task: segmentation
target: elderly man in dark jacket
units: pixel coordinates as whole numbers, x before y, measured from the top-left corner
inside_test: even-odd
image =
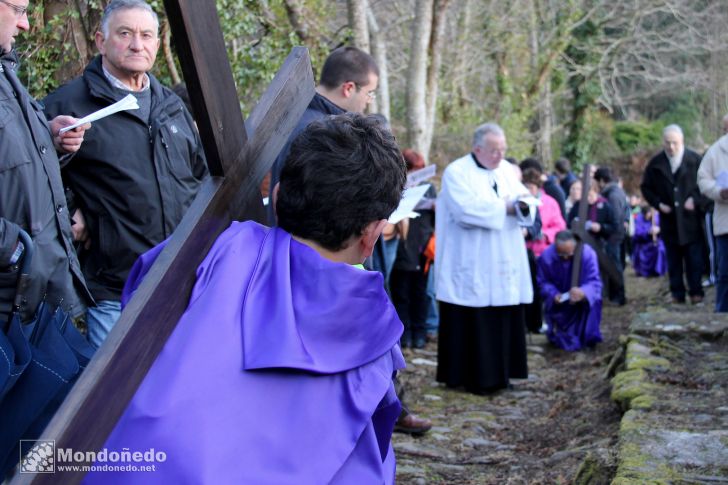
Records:
[[[148,73],[154,62],[159,43],[157,16],[144,0],[113,0],[104,11],[96,42],[101,55],[91,61],[82,75],[49,95],[45,100],[47,117],[66,112],[81,117],[113,103],[132,93],[137,99],[139,110],[121,112],[98,121],[88,133],[84,145],[64,169],[63,173],[85,218],[87,234],[78,233],[79,240],[88,237],[87,248],[81,255],[84,274],[99,306],[88,311],[89,341],[98,348],[120,315],[120,295],[130,269],[138,256],[170,236],[193,200],[203,179],[208,173],[200,140],[192,119],[180,98]]]
[[[20,311],[22,320],[29,320],[44,297],[52,305],[60,305],[73,317],[81,316],[92,301],[85,284],[71,239],[71,222],[62,185],[56,149],[67,153],[78,151],[88,124],[60,135],[60,128],[75,123],[76,119],[68,116],[58,116],[48,124],[39,106],[22,85],[15,72],[18,62],[12,47],[16,33],[30,29],[25,7],[0,3],[0,127],[2,131],[0,138],[0,324],[7,320],[15,294],[19,266],[28,250],[19,239],[20,230],[26,231],[31,236],[35,251],[31,261],[30,279]]]
[[[704,201],[697,184],[697,172],[702,158],[697,153],[684,147],[684,138],[682,130],[678,125],[668,125],[663,132],[663,142],[664,150],[651,159],[646,168],[641,185],[642,194],[652,207],[660,211],[660,232],[666,247],[668,268],[672,298],[674,303],[685,303],[686,290],[683,280],[683,263],[685,266],[690,299],[693,304],[702,302],[704,295],[701,283],[701,277],[703,268],[701,214],[699,207],[703,205]]]

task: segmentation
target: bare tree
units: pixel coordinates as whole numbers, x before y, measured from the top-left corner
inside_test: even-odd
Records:
[[[412,32],[408,73],[407,80],[407,142],[410,147],[426,155],[427,118],[428,114],[426,101],[427,89],[428,56],[429,46],[432,29],[433,8],[434,0],[416,0],[415,7],[415,16],[412,22]]]
[[[353,44],[357,47],[367,52],[370,52],[370,42],[367,15],[367,0],[347,0],[349,24],[352,31],[353,39]]]
[[[450,4],[450,0],[435,0],[433,8],[433,22],[428,52],[429,56],[429,65],[427,70],[425,131],[422,141],[421,154],[422,152],[427,160],[428,157],[436,124],[437,104],[439,93],[439,85],[440,71],[442,63],[442,46],[444,42],[447,10]]]
[[[390,110],[389,71],[386,42],[382,33],[375,15],[371,8],[367,8],[367,16],[371,47],[371,54],[377,63],[380,72],[377,98],[370,103],[370,111],[382,114],[389,120],[391,119]]]

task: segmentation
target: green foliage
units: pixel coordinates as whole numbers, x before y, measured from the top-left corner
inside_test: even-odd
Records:
[[[254,107],[255,102],[264,91],[294,46],[302,44],[292,29],[287,19],[283,3],[279,0],[274,0],[268,3],[250,0],[217,0],[217,6],[232,68],[243,110],[247,113]],[[314,71],[322,64],[328,52],[325,45],[317,44],[309,47]],[[307,1],[306,8],[313,16],[323,7],[316,1]]]
[[[77,11],[69,9],[66,14],[54,16],[49,22],[43,23],[44,7],[43,2],[32,2],[29,6],[28,18],[31,24],[32,32],[21,34],[17,39],[16,49],[21,60],[20,65],[19,76],[34,97],[39,98],[58,87],[64,80],[57,76],[64,65],[68,64],[69,59],[78,59],[79,55],[72,41],[71,34],[67,28],[73,18],[78,18]]]
[[[615,123],[613,136],[616,143],[621,151],[626,154],[632,153],[640,149],[651,149],[659,145],[661,141],[661,131],[663,126],[658,123],[650,123],[643,121],[621,121]]]

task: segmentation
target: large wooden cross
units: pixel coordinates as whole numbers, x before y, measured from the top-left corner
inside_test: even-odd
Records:
[[[40,438],[55,440],[56,447],[71,448],[75,451],[93,451],[100,450],[185,310],[195,279],[196,269],[219,234],[234,220],[266,220],[258,187],[314,94],[314,84],[308,52],[304,47],[294,49],[245,123],[240,112],[238,99],[214,0],[164,0],[212,177],[203,184],[195,200],[116,325]],[[85,472],[64,472],[62,476],[50,474],[17,475],[11,483],[79,483]]]

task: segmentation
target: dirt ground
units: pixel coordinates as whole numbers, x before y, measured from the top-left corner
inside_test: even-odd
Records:
[[[530,378],[512,381],[513,388],[488,396],[477,396],[444,387],[435,381],[437,342],[430,342],[424,350],[405,350],[408,367],[402,378],[406,388],[405,399],[412,411],[434,420],[434,429],[420,438],[396,433],[393,439],[398,466],[397,484],[571,484],[580,465],[589,452],[608,462],[607,475],[615,472],[617,436],[621,415],[617,405],[610,400],[610,383],[604,373],[633,316],[650,305],[661,305],[669,298],[666,278],[651,279],[637,278],[629,267],[625,272],[628,304],[622,308],[605,303],[601,328],[605,340],[593,350],[570,353],[551,347],[543,335],[531,335],[528,341]]]

